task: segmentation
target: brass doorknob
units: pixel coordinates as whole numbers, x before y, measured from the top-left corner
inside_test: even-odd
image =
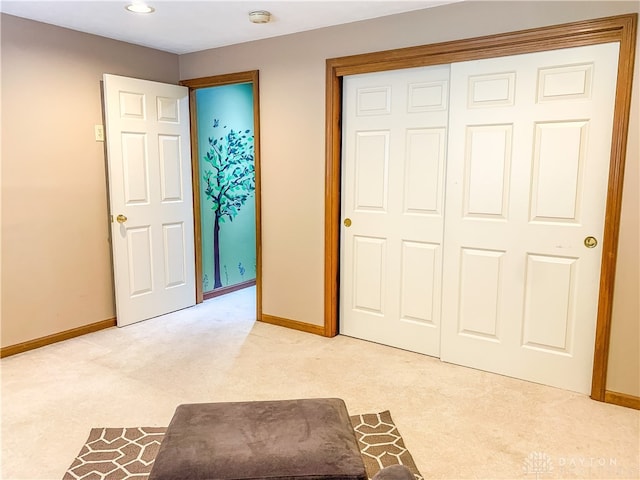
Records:
[[[597,242],[598,243],[596,238],[592,236],[587,236],[584,240],[584,245],[588,248],[593,248],[597,246]]]
[[[351,219],[350,218],[346,218],[343,223],[344,223],[345,228],[346,227],[350,227],[352,223]]]
[[[116,218],[117,222],[121,224],[125,223],[127,221],[127,217],[125,215],[119,214]]]

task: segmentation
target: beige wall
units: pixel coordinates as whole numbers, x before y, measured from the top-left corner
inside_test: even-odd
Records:
[[[2,74],[2,323],[2,347],[115,317],[112,281],[103,143],[94,140],[94,125],[102,123],[100,84],[103,72],[175,83],[178,79],[178,56],[170,54],[2,14],[1,50]]]
[[[638,11],[638,2],[465,2],[431,9],[189,54],[180,56],[180,78],[185,79],[255,69],[260,69],[263,236],[263,313],[318,325],[323,323],[323,285],[325,60],[329,58],[517,30]],[[638,380],[638,293],[640,289],[638,278],[638,145],[632,141],[629,146],[628,173],[625,183],[625,200],[620,259],[636,259],[622,266],[625,286],[616,292],[611,362],[611,378],[616,391],[639,395]],[[636,100],[631,131],[638,132],[638,104]]]
[[[263,188],[263,313],[321,326],[323,319],[324,120],[325,59],[334,57],[477,36],[639,11],[638,2],[466,2],[437,8],[185,55],[177,56],[3,15],[2,26],[2,341],[3,347],[113,317],[114,313],[107,215],[107,201],[103,145],[93,140],[93,124],[102,123],[98,81],[105,72],[174,83],[183,79],[255,69],[260,69]],[[637,135],[630,135],[621,228],[619,272],[615,296],[608,389],[640,396],[638,280],[639,150]],[[636,87],[630,131],[638,132],[640,118]]]

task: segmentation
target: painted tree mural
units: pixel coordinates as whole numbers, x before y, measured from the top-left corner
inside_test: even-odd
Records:
[[[214,213],[213,245],[214,251],[214,289],[222,286],[221,277],[220,252],[220,227],[227,221],[232,222],[234,218],[253,194],[255,190],[254,136],[251,130],[240,131],[219,126],[219,119],[213,119],[213,136],[208,138],[209,149],[203,158],[211,167],[204,171],[205,193],[207,199],[211,202]]]

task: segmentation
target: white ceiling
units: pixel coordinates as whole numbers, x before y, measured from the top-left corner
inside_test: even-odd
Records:
[[[13,15],[175,53],[180,54],[260,39],[431,7],[462,0],[291,0],[278,1],[264,0],[213,0],[203,1],[147,0],[148,4],[155,8],[155,13],[147,15],[134,14],[124,10],[129,1],[109,0],[98,1],[86,0],[65,1],[51,0],[1,0],[0,11]],[[248,19],[248,13],[254,10],[266,10],[272,12],[272,21],[267,24],[251,24]]]

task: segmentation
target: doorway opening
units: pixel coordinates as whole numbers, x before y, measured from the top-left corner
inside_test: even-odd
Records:
[[[196,246],[196,300],[199,304],[204,300],[256,285],[256,315],[260,318],[261,303],[260,194],[260,174],[258,70],[180,81],[181,85],[189,87],[191,126],[195,240]]]

